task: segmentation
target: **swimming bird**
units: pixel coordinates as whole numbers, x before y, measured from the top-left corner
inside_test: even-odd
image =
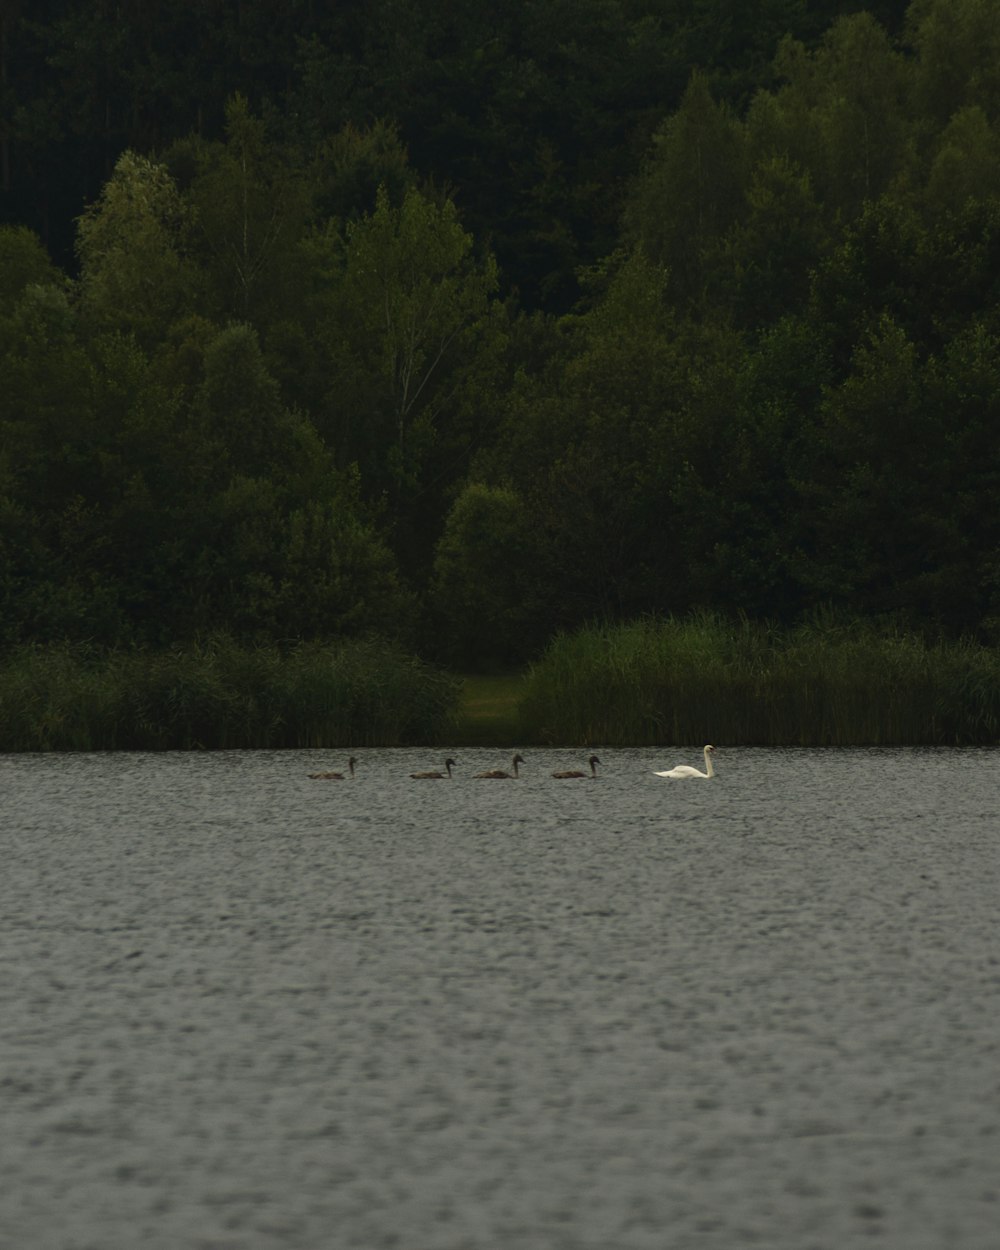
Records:
[[[576,770],[555,771],[551,775],[557,779],[582,778],[588,776],[585,772]],[[596,777],[596,764],[602,763],[596,755],[591,755],[588,761],[590,768],[590,776]]]
[[[313,773],[308,775],[310,779],[344,780],[346,775],[341,772],[331,771],[325,772]],[[355,765],[357,761],[354,757],[350,757],[348,761],[349,777],[353,779],[355,771]]]
[[[520,754],[515,754],[512,760],[513,773],[509,773],[503,770],[491,770],[479,773],[474,775],[476,779],[510,779],[518,777],[518,764],[526,762]]]
[[[451,768],[457,764],[453,758],[445,759],[444,766],[447,772],[433,771],[418,772],[410,774],[411,779],[440,779],[451,778]]]
[[[711,756],[715,750],[714,746],[707,744],[704,748],[704,757],[707,771],[703,772],[689,765],[680,765],[668,771],[657,771],[655,775],[668,778],[698,778],[707,779],[715,776]]]

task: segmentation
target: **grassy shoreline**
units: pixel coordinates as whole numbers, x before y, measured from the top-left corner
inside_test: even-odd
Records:
[[[930,643],[913,633],[861,623],[842,624],[819,621],[786,632],[748,621],[731,622],[707,614],[682,620],[641,620],[624,625],[596,626],[557,638],[528,675],[520,711],[525,732],[539,742],[617,745],[697,744],[830,746],[987,745],[1000,741],[1000,657],[996,650],[967,641]]]
[[[71,647],[23,648],[0,665],[0,751],[190,750],[417,745],[439,738],[455,712],[461,682],[391,645],[373,639],[330,646],[305,645],[286,650],[273,646],[244,646],[222,637],[204,642],[163,652],[94,653]]]
[[[514,747],[524,744],[524,729],[521,718],[520,707],[525,687],[526,673],[495,675],[463,675],[458,707],[455,714],[453,736],[448,740],[461,747],[485,746]]]
[[[294,648],[244,647],[224,638],[162,653],[93,654],[69,647],[26,648],[0,662],[0,752],[447,745],[473,747],[698,745],[702,744],[798,746],[991,745],[1000,741],[1000,657],[994,649],[965,642],[930,644],[911,634],[859,626],[810,626],[781,634],[761,625],[702,616],[685,620],[644,620],[624,625],[598,626],[554,639],[544,656],[524,672],[486,675],[446,673],[384,643],[371,641]]]

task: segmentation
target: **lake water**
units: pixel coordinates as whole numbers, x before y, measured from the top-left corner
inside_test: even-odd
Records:
[[[687,1250],[995,1249],[1000,1243],[1000,752],[718,749],[714,781],[662,781],[651,770],[700,760],[700,750],[603,750],[598,780],[554,782],[553,768],[579,765],[586,752],[529,750],[519,781],[472,781],[471,772],[508,762],[508,752],[452,751],[460,765],[452,782],[410,782],[409,771],[439,764],[444,753],[361,750],[354,782],[310,782],[307,772],[343,765],[343,752],[0,756],[0,1247],[4,1250]]]

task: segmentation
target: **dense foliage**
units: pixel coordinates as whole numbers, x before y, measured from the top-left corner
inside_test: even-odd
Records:
[[[825,605],[932,635],[997,640],[1000,608],[1000,32],[992,0],[924,0],[866,5],[770,0],[742,7],[711,0],[512,0],[483,11],[437,3],[48,3],[3,6],[0,274],[0,648],[47,641],[153,650],[226,632],[246,646],[382,635],[446,664],[515,663],[539,655],[557,629],[703,608],[791,625]]]
[[[915,634],[859,622],[845,623],[823,613],[788,630],[700,613],[684,619],[640,620],[621,625],[585,627],[571,635],[558,635],[528,673],[521,708],[523,741],[647,746],[666,742],[813,746],[962,745],[995,743],[1000,733],[1000,662],[996,650],[967,641],[931,644]]]
[[[296,748],[394,746],[433,741],[453,728],[459,682],[387,644],[363,640],[334,645],[307,644],[292,649],[242,645],[217,635],[200,643],[148,652],[96,650],[80,646],[21,647],[9,654],[0,670],[0,751]]]

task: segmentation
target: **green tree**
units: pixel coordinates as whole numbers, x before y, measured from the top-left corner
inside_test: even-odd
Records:
[[[318,142],[314,150],[312,176],[315,186],[314,195],[315,211],[319,220],[341,222],[355,219],[375,209],[379,188],[385,188],[390,203],[399,205],[403,200],[407,189],[416,186],[418,176],[411,166],[397,126],[383,120],[362,128],[349,124]]]
[[[98,200],[86,210],[78,222],[77,249],[80,262],[80,294],[85,323],[92,332],[117,331],[132,333],[148,349],[156,345],[174,322],[188,312],[199,294],[199,274],[188,255],[192,217],[167,169],[128,150],[119,159]]]
[[[297,637],[321,639],[376,634],[412,645],[416,636],[417,602],[414,593],[405,586],[396,560],[386,543],[363,518],[363,509],[353,490],[342,488],[325,498],[303,503],[290,511],[283,531],[282,568],[276,605],[277,623],[281,632],[293,632]]]
[[[74,479],[64,459],[75,445],[89,443],[95,431],[95,380],[93,368],[78,338],[74,313],[65,291],[50,285],[28,285],[10,315],[0,322],[0,349],[3,353],[4,398],[1,412],[4,425],[3,450],[11,459],[24,500],[45,510],[60,507],[74,487]]]
[[[933,552],[939,563],[939,590],[933,606],[935,615],[952,634],[967,633],[977,626],[994,646],[1000,638],[1000,519],[994,506],[1000,487],[1000,324],[976,317],[951,337],[942,352],[928,361],[924,371],[924,401],[943,437],[937,455],[946,475],[937,499],[927,490],[928,505],[936,514],[948,516],[947,549]]]
[[[815,599],[849,604],[864,615],[895,614],[913,621],[953,621],[949,600],[960,589],[953,576],[955,556],[964,549],[951,496],[954,470],[949,417],[939,406],[928,404],[925,371],[918,349],[901,328],[886,316],[856,351],[850,376],[826,396],[810,453],[811,468],[802,474],[804,515],[813,532],[813,559],[800,570]]]
[[[940,133],[935,147],[924,196],[929,216],[935,220],[945,213],[954,214],[961,213],[970,200],[1000,200],[1000,130],[993,124],[979,104],[958,109]]]
[[[183,506],[173,506],[185,570],[182,597],[189,620],[187,630],[223,627],[247,638],[326,638],[376,630],[396,638],[411,636],[415,610],[411,594],[402,586],[395,560],[364,517],[354,481],[339,472],[309,421],[285,408],[278,385],[268,371],[255,331],[249,326],[233,325],[215,335],[204,348],[201,383],[193,390],[189,409],[196,452]]]
[[[806,414],[817,402],[824,366],[822,347],[802,323],[790,317],[761,333],[751,350],[733,333],[717,331],[702,342],[682,421],[661,455],[671,451],[674,470],[670,484],[671,515],[675,518],[668,558],[674,560],[683,597],[672,610],[706,609],[772,620],[792,620],[802,605],[796,574],[798,536],[795,525],[800,500],[790,475],[794,452],[808,427]]]
[[[302,275],[297,263],[297,247],[310,214],[310,187],[294,152],[271,138],[264,122],[253,115],[246,98],[238,94],[227,100],[225,141],[217,144],[193,138],[173,145],[166,157],[181,179],[199,231],[201,260],[208,287],[208,314],[220,322],[232,319],[249,322],[261,329],[296,306]]]
[[[536,576],[533,570],[540,553],[531,515],[523,500],[514,490],[470,481],[460,493],[448,515],[441,538],[436,546],[430,596],[431,615],[435,628],[434,647],[440,657],[462,668],[487,668],[522,663],[547,640],[542,635]]]
[[[476,468],[494,485],[511,484],[526,502],[540,553],[522,573],[522,585],[544,605],[549,629],[572,628],[589,619],[618,617],[655,608],[669,609],[682,603],[688,562],[677,539],[677,515],[671,500],[672,486],[688,452],[689,433],[683,419],[691,388],[691,343],[679,329],[669,304],[670,277],[639,249],[631,255],[617,257],[590,277],[593,306],[582,316],[564,318],[556,340],[535,371],[521,375],[510,393],[509,409],[496,448],[477,457]]]
[[[979,106],[993,124],[1000,121],[1000,32],[995,5],[989,0],[911,0],[907,15],[907,35],[917,54],[915,72],[915,96],[921,111],[941,127],[964,107]]]
[[[0,420],[0,493],[5,495],[0,581],[7,587],[4,630],[8,641],[93,638],[120,642],[128,639],[127,616],[113,571],[116,559],[107,520],[121,483],[120,454],[115,445],[117,429],[99,367],[88,355],[77,334],[76,317],[64,291],[57,286],[28,285],[9,318],[0,319],[0,365],[6,381]]]
[[[307,421],[286,410],[279,387],[267,368],[256,332],[248,325],[234,324],[217,333],[206,348],[203,361],[203,377],[194,399],[194,408],[210,459],[208,463],[216,480],[227,482],[233,475],[281,477],[303,470],[320,451],[320,445]]]
[[[931,229],[925,230],[920,257],[921,296],[935,333],[927,338],[937,347],[980,321],[995,333],[1000,331],[1000,197],[968,198],[959,210],[939,214]]]
[[[769,325],[805,305],[809,294],[811,274],[830,244],[820,208],[808,175],[783,156],[773,156],[754,166],[746,194],[746,208],[718,245],[715,262],[716,274],[712,287],[713,304],[731,310],[738,323],[750,330]]]
[[[866,11],[838,19],[827,31],[819,48],[812,52],[791,37],[783,41],[775,61],[775,71],[785,84],[772,93],[758,93],[748,114],[747,125],[755,162],[770,156],[783,156],[807,173],[830,226],[849,221],[866,201],[871,201],[910,171],[912,134],[906,111],[909,76],[908,62],[894,49],[885,31]]]
[[[834,367],[840,377],[847,377],[854,367],[854,352],[873,332],[885,316],[904,328],[909,339],[927,345],[933,335],[934,306],[922,287],[924,278],[921,259],[926,249],[926,231],[917,209],[905,201],[885,197],[866,205],[855,221],[845,228],[837,245],[821,258],[812,279],[808,317],[830,344]]]
[[[66,278],[55,266],[37,235],[26,227],[0,225],[0,316],[6,316],[28,285],[45,287],[66,288]]]
[[[425,526],[413,523],[418,512],[462,473],[468,452],[468,431],[459,428],[459,394],[477,368],[478,355],[499,330],[491,313],[497,282],[496,267],[492,257],[476,258],[471,237],[462,228],[451,200],[438,205],[411,188],[396,207],[382,189],[373,212],[347,225],[342,274],[330,291],[328,319],[321,332],[330,352],[330,378],[338,392],[341,417],[338,454],[343,462],[359,464],[370,495],[384,498],[399,549],[408,551],[407,564],[419,564]]]
[[[656,262],[670,270],[672,296],[681,304],[702,306],[708,277],[708,256],[715,251],[742,211],[746,181],[745,137],[742,126],[729,109],[712,99],[705,76],[695,73],[679,107],[655,135],[652,155],[626,206],[625,220],[628,236]]]

